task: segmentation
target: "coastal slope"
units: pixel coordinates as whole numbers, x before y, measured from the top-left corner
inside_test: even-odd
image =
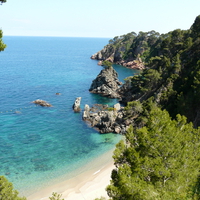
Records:
[[[187,30],[176,29],[165,34],[160,34],[154,31],[146,32],[140,32],[136,34],[133,32],[114,38],[100,51],[99,51],[90,58],[100,60],[107,60],[111,62],[121,64],[128,67],[122,63],[132,62],[143,63],[143,69],[139,75],[127,78],[122,86],[118,91],[121,99],[121,103],[126,104],[131,101],[138,101],[142,102],[151,98],[160,106],[168,111],[173,118],[178,114],[185,115],[188,119],[188,121],[193,122],[195,127],[200,126],[200,86],[199,82],[200,72],[200,16],[197,16],[191,27]]]

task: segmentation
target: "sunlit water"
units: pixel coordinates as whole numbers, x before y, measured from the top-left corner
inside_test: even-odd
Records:
[[[60,177],[64,174],[69,174],[74,170],[87,163],[94,158],[113,148],[120,139],[120,136],[115,134],[101,134],[86,125],[82,120],[82,113],[73,113],[72,106],[76,97],[82,97],[81,106],[83,110],[85,103],[92,105],[96,103],[101,103],[111,105],[115,104],[117,100],[103,97],[94,94],[90,94],[88,90],[93,80],[103,67],[97,65],[97,61],[91,60],[90,56],[104,47],[107,43],[109,39],[95,38],[67,38],[45,37],[4,37],[4,41],[7,45],[6,51],[0,53],[0,89],[1,93],[0,98],[0,175],[5,175],[22,194],[27,194],[32,191],[48,184],[53,179]],[[136,72],[114,64],[114,67],[120,75],[120,81]],[[45,100],[54,106],[49,108],[37,106],[31,102],[37,99],[41,99]],[[57,96],[56,93],[62,93]]]

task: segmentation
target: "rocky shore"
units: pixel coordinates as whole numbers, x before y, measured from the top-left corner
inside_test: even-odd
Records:
[[[83,120],[87,122],[89,125],[97,130],[101,133],[108,133],[113,132],[111,133],[125,134],[125,133],[132,121],[124,119],[125,113],[124,107],[121,107],[119,103],[118,103],[113,106],[114,107],[109,107],[105,105],[94,105],[94,106],[90,108],[90,106],[86,104],[84,109],[83,116]]]
[[[99,131],[101,133],[108,133],[113,132],[111,133],[125,134],[130,125],[133,121],[129,119],[126,119],[126,110],[118,103],[112,107],[108,107],[108,105],[96,104],[90,107],[87,103],[84,107],[84,110],[82,115],[82,119],[92,127]],[[116,71],[111,67],[107,67],[101,70],[101,71],[93,81],[91,85],[89,90],[91,93],[95,93],[111,98],[118,98],[118,100],[122,100],[124,98],[123,91],[128,91],[130,83],[128,81],[124,84],[120,83],[118,79],[118,75]],[[80,111],[80,103],[81,97],[77,97],[75,101],[73,107],[74,111],[76,112],[76,110]]]
[[[110,49],[110,46],[105,46],[102,50],[92,55],[90,58],[95,60],[99,60],[98,65],[102,65],[102,61],[104,61],[106,60],[112,63],[118,64],[128,68],[134,69],[141,70],[145,69],[145,66],[141,58],[140,57],[124,60],[122,57],[122,52],[126,51],[125,50],[122,46],[121,48],[116,50],[112,49]],[[138,51],[137,53],[139,54]]]

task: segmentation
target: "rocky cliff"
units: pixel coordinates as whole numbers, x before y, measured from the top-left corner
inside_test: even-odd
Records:
[[[147,32],[141,32],[137,35],[133,33],[128,34],[123,36],[117,37],[110,41],[108,45],[102,50],[93,55],[91,59],[108,60],[117,63],[127,65],[132,66],[134,63],[137,67],[139,63],[145,64],[145,69],[138,75],[128,78],[124,84],[116,89],[115,92],[118,95],[119,101],[126,105],[133,101],[145,103],[152,101],[162,108],[167,110],[172,118],[175,118],[177,114],[185,115],[188,121],[193,123],[195,128],[196,127],[200,126],[200,63],[200,15],[199,15],[190,29],[186,30],[177,29],[166,34],[161,35],[155,31]],[[105,120],[112,118],[111,114],[105,113],[100,113],[98,116],[102,115]],[[127,116],[122,117],[127,119]],[[104,126],[96,125],[100,127]],[[96,81],[99,82],[98,78]],[[110,125],[112,128],[112,123]]]
[[[154,51],[156,46],[159,39],[160,34],[159,33],[154,31],[149,31],[151,32],[139,32],[138,36],[136,33],[132,32],[118,37],[118,36],[109,41],[109,45],[108,43],[104,48],[93,55],[92,54],[91,59],[101,60],[99,61],[100,65],[102,61],[107,60],[113,63],[114,63],[130,68],[142,70],[145,69],[145,64],[148,59],[154,54],[159,54],[159,51]]]

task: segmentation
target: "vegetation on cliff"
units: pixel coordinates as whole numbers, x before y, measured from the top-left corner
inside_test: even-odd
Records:
[[[150,101],[143,105],[143,110],[140,110],[141,115],[139,120],[144,122],[146,125],[141,128],[130,127],[126,134],[126,145],[123,140],[117,144],[113,157],[115,162],[116,169],[113,170],[111,177],[112,179],[110,184],[106,189],[111,199],[133,199],[137,200],[164,199],[198,199],[200,190],[196,186],[199,174],[200,142],[200,129],[194,129],[192,123],[187,123],[185,116],[177,115],[176,120],[172,120],[170,116],[166,110],[163,111]]]
[[[198,46],[199,42],[199,26],[200,16],[198,16],[192,26],[189,30],[183,30],[177,29],[165,34],[161,34],[153,30],[148,32],[142,32],[142,31],[137,34],[134,32],[129,33],[121,36],[117,36],[110,40],[108,44],[100,51],[93,55],[91,58],[99,60],[107,60],[116,63],[120,63],[132,61],[140,61],[144,63],[147,68],[154,66],[156,61],[153,60],[161,58],[161,59],[168,58],[165,62],[169,62],[168,65],[177,65],[173,67],[174,72],[179,72],[179,61],[184,55],[184,51],[186,54],[192,49],[189,49],[193,47]]]
[[[0,52],[4,50],[6,47],[6,46],[3,42],[2,40],[3,34],[2,30],[0,28]],[[4,3],[7,1],[5,0],[0,0],[0,4]]]
[[[141,32],[133,37],[132,42],[125,51],[121,54],[123,59],[135,59],[138,55],[145,63],[145,68],[140,75],[127,78],[125,83],[120,89],[121,101],[126,105],[125,109],[126,113],[125,118],[132,120],[132,124],[126,134],[126,140],[117,144],[116,149],[113,156],[116,168],[112,172],[110,184],[106,189],[110,198],[114,200],[122,199],[126,200],[176,199],[200,199],[200,176],[199,172],[200,136],[200,98],[200,16],[198,16],[190,29],[186,30],[177,29],[166,34],[160,35],[156,32],[146,33]],[[115,38],[108,46],[116,45],[116,40],[122,38]],[[134,54],[136,49],[142,49],[139,54]],[[139,46],[133,47],[137,40]],[[141,40],[137,39],[143,36]],[[149,38],[152,39],[151,43]]]
[[[2,30],[0,30],[0,51],[3,51],[6,47],[6,45],[4,44],[2,40],[3,34]]]
[[[148,47],[140,56],[145,60],[146,69],[141,72],[141,74],[128,79],[128,85],[127,89],[122,88],[120,92],[122,97],[122,102],[126,103],[130,101],[137,100],[144,101],[151,97],[154,97],[154,101],[163,108],[168,110],[171,116],[175,117],[178,113],[187,117],[188,121],[192,121],[195,127],[200,126],[200,52],[200,16],[198,16],[189,30],[182,30],[178,29],[163,35],[154,35],[155,39],[151,43],[147,41]],[[133,52],[131,46],[125,54]],[[147,39],[148,33],[145,33]],[[144,41],[144,39],[140,41]]]

